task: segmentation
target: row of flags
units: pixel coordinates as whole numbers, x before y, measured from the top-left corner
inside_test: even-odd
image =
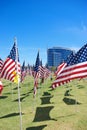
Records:
[[[27,73],[31,74],[34,78],[34,96],[36,95],[37,87],[38,89],[39,79],[43,79],[40,81],[44,82],[44,80],[48,78],[51,74],[51,71],[49,69],[42,65],[42,62],[39,57],[39,51],[38,51],[36,59],[35,65],[32,70],[30,66],[28,66],[26,70],[25,65],[25,61],[24,61],[22,66],[20,65],[19,58],[18,50],[16,41],[15,41],[13,46],[10,52],[10,53],[7,57],[5,61],[4,62],[1,58],[0,61],[0,78],[6,79],[16,83],[21,82],[22,82],[27,74]],[[71,53],[71,55],[67,58],[66,62],[64,62],[57,67],[57,71],[55,72],[56,78],[53,82],[52,84],[52,88],[56,88],[56,87],[69,82],[75,79],[81,79],[87,77],[87,44],[86,44],[75,54]]]
[[[34,95],[36,94],[35,87],[37,90],[39,80],[38,82],[38,80],[43,78],[44,79],[48,77],[50,73],[50,72],[47,68],[42,66],[42,62],[40,60],[39,55],[39,51],[38,51],[36,59],[36,62],[34,68],[30,69],[32,68],[28,65],[27,69],[25,66],[25,62],[24,60],[22,67],[20,64],[19,60],[19,56],[18,51],[17,44],[16,40],[15,40],[12,48],[9,55],[7,57],[5,61],[4,62],[1,58],[0,61],[0,78],[6,79],[16,83],[23,82],[24,79],[27,74],[32,75],[34,78]]]
[[[7,57],[5,61],[4,62],[1,58],[0,61],[0,79],[2,78],[5,79],[9,80],[13,82],[18,83],[18,82],[20,78],[20,72],[21,72],[19,60],[18,47],[17,49],[16,41],[15,41],[13,46],[10,52],[10,53]],[[2,87],[3,89],[3,86],[0,80],[0,88]],[[2,92],[1,90],[0,92]]]
[[[81,79],[87,77],[87,44],[83,46],[75,55],[71,54],[66,61],[57,67],[57,69],[56,74],[55,72],[56,78],[54,82],[53,80],[52,87],[53,88],[55,88],[61,85],[69,82],[75,79]],[[24,61],[22,66],[20,65],[19,58],[18,50],[16,41],[15,41],[13,46],[10,52],[10,53],[7,57],[5,61],[4,62],[1,58],[0,61],[0,80],[1,78],[9,80],[13,82],[18,83],[23,81],[25,76],[26,76],[25,61]],[[42,79],[43,83],[45,78],[46,79],[49,75],[50,77],[51,72],[50,70],[43,66],[41,61],[40,60],[39,55],[39,51],[38,51],[34,68],[35,69],[31,70],[31,73],[34,78],[34,98],[36,95],[39,82],[39,79]],[[20,126],[22,129],[22,119],[21,110],[20,99],[19,84],[18,86],[18,97],[19,101],[20,119]],[[0,82],[0,96],[3,89],[3,85],[1,81]]]
[[[53,82],[52,87],[53,88],[55,88],[59,86],[69,82],[75,79],[81,79],[87,77],[87,44],[86,44],[75,54],[71,53],[71,54],[66,61],[67,62],[65,62],[58,66],[56,73],[56,80]]]
[[[44,83],[44,80],[48,78],[50,76],[51,72],[50,70],[42,65],[42,61],[40,61],[39,55],[39,51],[38,51],[35,64],[34,71],[34,98],[36,95],[38,86],[39,82],[38,84],[40,78],[41,80],[42,78],[41,83]]]
[[[21,66],[20,68],[19,56],[17,46],[15,41],[14,44],[11,50],[9,55],[7,57],[5,61],[2,66],[0,76],[0,78],[6,79],[16,83],[18,83],[18,81],[20,78]]]

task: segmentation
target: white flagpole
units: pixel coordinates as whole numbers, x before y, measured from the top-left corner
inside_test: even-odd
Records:
[[[20,80],[18,76],[18,98],[19,106],[20,118],[20,130],[22,130],[22,115],[21,108],[20,95],[20,88],[19,90]],[[14,41],[16,44],[16,61],[17,73],[17,77],[18,75],[18,56],[17,43],[17,39],[15,37]]]

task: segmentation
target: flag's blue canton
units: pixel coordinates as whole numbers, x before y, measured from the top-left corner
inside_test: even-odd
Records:
[[[72,62],[74,58],[74,56],[73,51],[68,57],[66,61],[67,63],[67,65],[71,65]]]
[[[0,57],[0,61],[4,61],[1,59]]]
[[[35,65],[34,70],[34,71],[38,72],[40,61],[39,56],[39,52],[38,52]]]
[[[9,58],[14,60],[15,62],[16,60],[16,44],[14,42],[13,48],[12,48],[8,57]],[[18,62],[19,60],[19,54],[18,56]],[[18,50],[17,48],[17,52],[18,54]]]
[[[22,67],[22,73],[25,69],[25,62],[24,60]]]
[[[70,65],[76,64],[87,61],[87,44],[83,46],[75,55],[75,56],[72,57],[72,60],[67,64]]]

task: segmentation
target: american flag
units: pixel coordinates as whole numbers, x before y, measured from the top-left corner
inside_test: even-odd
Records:
[[[3,88],[3,85],[1,81],[0,82],[0,96],[1,96]]]
[[[45,67],[44,70],[44,78],[46,79],[50,76],[51,72],[48,68]]]
[[[32,67],[30,65],[29,74],[30,76],[34,76],[33,75]]]
[[[68,65],[69,66],[71,62],[73,62],[75,56],[73,52],[67,57],[66,62]]]
[[[22,66],[21,69],[21,83],[23,81],[26,75],[25,65],[25,61],[24,61]]]
[[[44,73],[45,68],[44,67],[40,65],[39,68],[39,76],[40,78],[44,78],[44,75],[45,71]]]
[[[14,42],[14,44],[10,52],[10,53],[6,59],[3,65],[1,73],[1,78],[3,78],[11,81],[14,82],[18,83],[18,82],[20,78],[20,65],[19,61],[18,50],[16,44],[16,42]]]
[[[26,68],[26,74],[29,75],[30,65],[28,64]]]
[[[38,72],[40,63],[39,52],[40,51],[38,51],[35,64],[34,69],[35,72]]]
[[[53,82],[52,87],[53,88],[57,87],[58,86],[62,85],[71,81],[75,79],[80,79],[86,77],[87,77],[87,44],[83,46],[74,56],[72,55],[71,61],[70,58],[67,62],[67,65],[63,70],[57,77],[55,81]]]
[[[33,76],[32,65],[31,67],[28,63],[27,70],[26,68],[27,73],[29,76]]]
[[[61,63],[57,68],[57,72],[56,70],[55,74],[57,77],[63,70],[67,64],[68,63],[63,63],[65,62]]]
[[[42,78],[47,79],[51,73],[51,71],[44,66],[42,65],[42,61],[39,66],[39,77]]]
[[[39,72],[40,59],[39,58],[39,51],[38,51],[35,64],[34,71],[34,97],[35,97],[38,85]]]
[[[55,73],[56,77],[60,74],[67,65],[67,64],[70,65],[70,64],[73,60],[74,59],[74,55],[73,52],[67,57],[66,62],[61,63],[57,68],[57,71]]]
[[[42,61],[41,59],[39,66],[39,71],[38,69],[39,73],[39,78],[43,79],[44,77],[44,66],[42,65]]]
[[[4,63],[4,62],[0,57],[0,72],[1,74],[2,67]]]

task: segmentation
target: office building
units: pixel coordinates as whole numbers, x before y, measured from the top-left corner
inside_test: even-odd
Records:
[[[61,63],[66,60],[68,56],[72,53],[73,50],[65,48],[59,47],[55,47],[47,49],[47,63],[49,67],[55,66],[56,67]]]

